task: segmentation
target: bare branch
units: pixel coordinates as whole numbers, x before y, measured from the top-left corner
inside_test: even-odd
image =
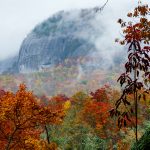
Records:
[[[94,7],[94,10],[97,14],[97,12],[101,12],[104,8],[108,2],[110,0],[107,0],[104,4],[104,5],[100,7],[96,6],[98,7]]]

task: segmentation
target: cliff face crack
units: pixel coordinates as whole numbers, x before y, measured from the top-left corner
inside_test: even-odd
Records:
[[[60,12],[51,17],[42,23],[36,26],[33,31],[29,34],[23,42],[21,46],[17,63],[16,67],[16,69],[13,70],[18,70],[18,72],[23,72],[27,70],[39,70],[43,64],[49,64],[54,65],[62,62],[66,60],[64,59],[83,57],[88,55],[91,50],[92,52],[95,48],[93,43],[89,40],[91,35],[91,33],[96,34],[92,32],[95,30],[91,24],[91,20],[95,17],[95,14],[93,14],[93,11],[89,10],[87,15],[85,15],[85,10],[75,10],[77,11],[64,12]],[[84,34],[85,32],[85,35],[80,35],[80,33]]]
[[[101,19],[101,13],[96,13],[94,8],[92,9],[85,9],[68,11],[68,12],[63,11],[59,12],[41,23],[34,28],[23,41],[20,48],[18,56],[13,59],[9,64],[6,70],[10,73],[15,73],[41,70],[41,68],[54,66],[64,62],[67,60],[72,60],[71,64],[76,63],[74,64],[80,65],[74,60],[78,60],[81,58],[93,57],[94,62],[92,60],[93,65],[98,66],[107,66],[104,64],[112,64],[110,60],[105,60],[106,56],[109,52],[110,58],[111,47],[109,47],[109,38],[107,38],[108,45],[106,45],[105,38],[110,36],[105,34],[107,34],[105,24],[103,19]],[[97,62],[97,59],[95,59],[95,55],[97,57],[100,62]],[[89,60],[88,65],[91,65]],[[44,65],[48,63],[50,65]],[[102,45],[99,44],[99,40],[100,42]],[[105,55],[104,53],[105,50]],[[0,67],[3,68],[5,67]]]

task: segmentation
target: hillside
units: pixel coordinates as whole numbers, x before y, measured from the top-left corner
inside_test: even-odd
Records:
[[[2,70],[1,72],[14,73],[23,73],[37,71],[42,70],[46,68],[51,68],[52,66],[61,64],[68,60],[72,61],[78,65],[80,64],[79,59],[87,59],[85,65],[89,64],[95,66],[102,68],[111,68],[114,64],[117,65],[123,60],[123,57],[120,57],[119,52],[116,56],[117,48],[112,49],[110,44],[105,45],[103,41],[107,35],[107,28],[101,18],[101,12],[97,12],[95,7],[92,9],[86,9],[67,11],[61,11],[55,14],[36,26],[27,36],[23,41],[20,48],[19,53],[15,62],[9,63],[9,67],[6,67],[6,70]],[[2,63],[4,64],[3,67],[7,63]]]

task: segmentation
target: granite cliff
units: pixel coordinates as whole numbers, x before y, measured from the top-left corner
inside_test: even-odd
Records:
[[[55,14],[46,20],[36,26],[27,36],[23,41],[20,48],[19,53],[16,60],[12,62],[12,63],[9,67],[6,72],[14,73],[23,72],[37,71],[44,67],[50,67],[57,64],[61,63],[67,59],[77,58],[82,57],[88,56],[92,57],[94,53],[94,56],[99,51],[106,49],[103,45],[99,50],[96,46],[95,42],[99,37],[103,37],[105,30],[105,24],[98,23],[99,26],[94,26],[97,22],[98,18],[101,14],[97,7],[96,7],[92,9],[86,9],[67,11],[61,11]],[[99,63],[109,62],[107,60],[103,60],[99,54]],[[119,59],[121,60],[119,55]]]
[[[89,38],[94,31],[95,30],[91,24],[91,21],[95,15],[93,11],[89,10],[74,10],[76,11],[69,12],[65,12],[63,11],[59,12],[43,22],[35,27],[31,33],[25,38],[21,46],[19,53],[18,61],[16,66],[17,68],[13,70],[18,70],[18,72],[24,72],[34,70],[38,70],[42,67],[47,66],[49,66],[63,62],[65,59],[83,57],[90,54],[90,52],[92,52],[96,50],[95,46],[94,45],[89,39]],[[84,34],[83,36],[80,34]]]

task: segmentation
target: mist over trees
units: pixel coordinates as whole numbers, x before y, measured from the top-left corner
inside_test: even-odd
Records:
[[[127,53],[127,59],[125,63],[121,63],[119,67],[115,66],[111,69],[106,67],[83,70],[82,65],[70,60],[67,60],[63,63],[57,65],[52,69],[46,68],[40,72],[34,72],[25,74],[9,75],[0,75],[0,149],[5,150],[92,150],[127,150],[132,149],[139,150],[148,149],[150,146],[149,138],[150,138],[150,83],[150,48],[149,44],[150,40],[150,20],[149,22],[150,9],[148,5],[139,1],[137,6],[133,11],[128,13],[129,21],[126,22],[120,18],[118,21],[122,29],[122,39],[116,39],[125,49]],[[100,8],[95,6],[94,10],[97,14],[104,9],[109,1],[107,0],[105,4]],[[79,59],[79,61],[83,63],[84,59]],[[121,88],[118,86],[117,81],[120,83]],[[30,87],[26,86],[27,82]],[[126,53],[120,53],[124,55]],[[90,61],[88,58],[86,61]]]

